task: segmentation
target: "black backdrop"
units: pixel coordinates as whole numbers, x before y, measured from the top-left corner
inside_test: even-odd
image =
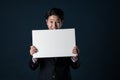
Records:
[[[65,21],[63,27],[64,28],[76,28],[76,35],[78,46],[81,52],[80,54],[80,58],[81,66],[80,68],[76,70],[72,70],[71,72],[73,80],[114,80],[117,78],[119,70],[119,59],[120,58],[115,55],[119,54],[118,41],[119,36],[118,33],[119,29],[115,26],[118,26],[118,17],[117,19],[118,12],[117,7],[115,0],[114,2],[110,0],[72,0],[68,1],[62,0],[53,0],[49,1],[45,0],[1,0],[0,3],[0,56],[0,80],[37,80],[38,72],[38,70],[34,71],[31,71],[28,66],[29,56],[29,50],[31,43],[32,45],[31,34],[31,30],[36,29],[46,29],[45,20],[44,16],[45,12],[51,8],[56,7],[63,9],[65,13]]]

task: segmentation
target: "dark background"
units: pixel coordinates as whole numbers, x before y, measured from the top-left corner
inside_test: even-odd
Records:
[[[45,12],[51,8],[56,7],[63,9],[65,13],[65,21],[63,27],[64,28],[76,28],[76,35],[78,46],[81,52],[80,54],[80,58],[81,66],[79,69],[75,70],[71,69],[72,76],[73,80],[115,80],[117,79],[119,74],[120,74],[119,69],[120,65],[119,60],[119,44],[118,46],[119,39],[118,16],[118,10],[119,12],[118,6],[116,1],[108,0],[72,0],[68,1],[62,0],[30,0],[0,0],[0,80],[37,80],[38,72],[38,70],[34,71],[30,70],[28,66],[30,45],[32,45],[32,41],[31,30],[36,29],[47,29],[44,16]]]

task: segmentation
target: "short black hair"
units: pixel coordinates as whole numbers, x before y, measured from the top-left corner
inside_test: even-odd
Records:
[[[48,19],[49,16],[54,15],[58,16],[61,20],[62,22],[64,19],[64,12],[59,8],[53,8],[49,10],[45,15],[45,19]]]

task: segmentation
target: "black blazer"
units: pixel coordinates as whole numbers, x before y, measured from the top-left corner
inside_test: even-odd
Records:
[[[35,63],[34,64],[31,58],[29,64],[29,65],[32,70],[34,70],[39,67],[39,71],[40,69],[39,74],[39,79],[37,80],[71,80],[70,67],[70,66],[75,69],[77,69],[80,65],[79,60],[75,62],[74,63],[71,59],[71,57],[61,57],[59,58],[39,58],[37,62]]]

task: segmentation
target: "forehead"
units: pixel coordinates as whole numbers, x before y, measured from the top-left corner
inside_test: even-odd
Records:
[[[48,17],[48,20],[60,20],[60,18],[56,15],[52,15]]]

